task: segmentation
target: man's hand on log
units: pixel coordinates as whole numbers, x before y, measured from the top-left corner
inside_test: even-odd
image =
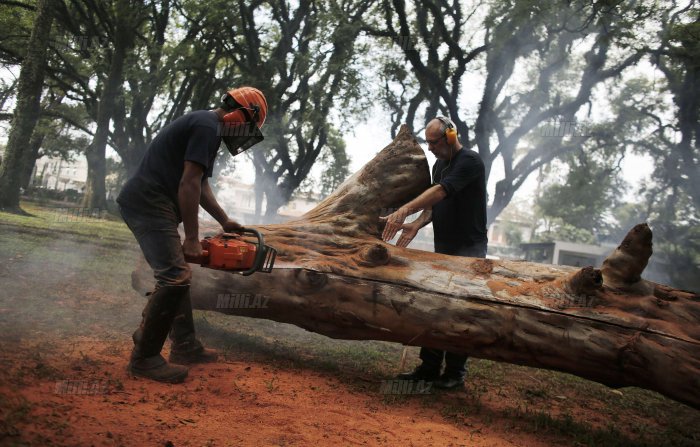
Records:
[[[407,216],[411,214],[409,210],[402,207],[393,213],[383,217],[380,216],[380,221],[386,222],[386,224],[381,238],[385,241],[391,240],[402,227],[405,220]]]
[[[416,222],[401,225],[402,232],[396,244],[397,246],[405,248],[415,237],[420,229],[420,225]]]

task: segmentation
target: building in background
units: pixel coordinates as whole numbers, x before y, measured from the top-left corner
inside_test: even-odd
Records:
[[[222,176],[216,180],[217,198],[230,217],[243,223],[260,223],[264,216],[260,218],[256,218],[255,211],[255,185],[244,183],[234,177]],[[295,195],[292,200],[278,210],[278,214],[274,221],[264,223],[277,223],[284,222],[299,217],[312,209],[320,202],[320,198],[309,197],[300,195]],[[264,212],[266,204],[265,198],[263,196],[261,208]]]
[[[522,259],[523,255],[521,248],[521,244],[530,242],[535,229],[535,217],[528,211],[531,205],[525,201],[514,199],[500,214],[488,228],[488,256],[503,259]]]
[[[524,253],[524,259],[531,262],[579,267],[592,266],[599,269],[603,262],[617,246],[611,245],[595,245],[575,243],[560,241],[552,241],[550,242],[526,243],[520,245]],[[669,263],[663,253],[654,253],[642,275],[644,279],[669,285],[671,279],[668,273]]]
[[[60,191],[67,191],[72,190],[78,193],[82,193],[85,187],[88,169],[86,158],[81,156],[70,162],[58,158],[43,156],[36,161],[30,180],[30,186],[35,187]]]
[[[524,253],[524,260],[532,262],[561,265],[566,265],[578,267],[593,266],[600,266],[605,258],[614,248],[595,245],[557,241],[549,242],[525,243],[520,245]]]

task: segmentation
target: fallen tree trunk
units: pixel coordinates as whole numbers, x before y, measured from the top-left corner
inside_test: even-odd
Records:
[[[614,387],[636,386],[657,391],[678,401],[700,409],[700,296],[639,278],[651,254],[651,231],[645,223],[636,226],[600,269],[456,257],[396,247],[380,240],[382,227],[378,217],[403,204],[427,188],[430,183],[427,161],[407,127],[403,127],[394,141],[322,203],[296,221],[255,227],[263,232],[268,244],[278,249],[278,260],[272,274],[256,274],[249,277],[193,266],[192,301],[195,308],[290,323],[333,338],[383,340],[466,353],[476,357],[567,372]],[[135,289],[148,292],[153,283],[150,270],[139,267],[132,276]]]

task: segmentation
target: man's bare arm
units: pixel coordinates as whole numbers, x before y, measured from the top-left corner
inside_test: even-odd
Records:
[[[410,211],[407,215],[412,214],[420,210],[432,209],[432,206],[444,199],[447,195],[445,189],[440,185],[433,185],[417,197],[400,208],[404,208],[406,211]]]
[[[432,221],[432,207],[430,208],[426,208],[421,214],[413,223],[417,225],[419,229],[422,228]]]
[[[178,202],[185,232],[185,239],[198,240],[198,211],[201,193],[201,181],[203,173],[203,167],[196,163],[185,160],[184,171],[180,180],[178,191]]]
[[[445,198],[447,194],[442,185],[433,185],[417,197],[401,207],[393,213],[380,219],[387,222],[382,235],[382,239],[386,241],[391,240],[400,229],[406,217],[421,210],[432,209],[432,206]],[[424,219],[428,217],[421,214],[420,218]],[[430,220],[424,222],[421,226],[427,224]]]
[[[201,193],[200,204],[218,223],[222,225],[229,220],[227,214],[219,204],[209,184],[208,179],[204,179],[201,185]]]
[[[196,163],[185,160],[184,170],[178,188],[178,203],[185,231],[185,239],[183,245],[183,252],[186,259],[197,259],[201,254],[201,245],[198,238],[198,211],[201,192],[201,180],[203,173],[203,167]]]
[[[205,178],[202,182],[200,204],[222,227],[225,232],[235,232],[243,229],[243,227],[237,222],[229,218],[227,214],[219,204],[209,184],[208,179]]]
[[[400,247],[407,247],[417,234],[420,229],[432,220],[432,207],[424,210],[416,220],[410,223],[405,223],[401,225],[401,235],[397,241],[396,245]]]

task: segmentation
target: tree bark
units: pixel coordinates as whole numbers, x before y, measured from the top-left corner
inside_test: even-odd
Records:
[[[15,110],[4,159],[0,171],[0,209],[5,209],[20,212],[19,203],[20,190],[25,166],[33,161],[28,149],[29,143],[40,114],[40,101],[46,65],[46,55],[53,16],[49,0],[39,0],[36,7],[37,11],[33,29],[29,41],[27,51],[20,73],[17,99],[18,103]]]
[[[114,34],[114,47],[109,60],[109,69],[100,98],[97,111],[96,128],[93,140],[86,151],[88,169],[83,206],[90,209],[106,209],[106,187],[105,183],[106,171],[106,148],[110,130],[109,126],[114,114],[118,92],[124,81],[124,70],[127,53],[133,48],[136,30],[140,19],[136,13],[138,3],[132,5],[126,0],[120,0],[115,3]]]
[[[21,176],[20,183],[21,187],[26,190],[30,185],[36,161],[39,157],[39,153],[42,144],[45,138],[45,132],[36,129],[33,134],[26,149],[27,153],[25,154],[26,159]]]
[[[599,270],[523,262],[456,257],[397,247],[381,241],[379,216],[415,197],[430,185],[428,165],[423,152],[405,125],[394,141],[314,209],[297,220],[281,224],[259,226],[268,244],[278,249],[278,259],[271,274],[258,273],[249,277],[193,266],[192,301],[195,308],[290,323],[333,338],[352,339],[376,339],[467,353],[471,356],[567,372],[615,387],[632,385],[653,390],[700,409],[700,295],[641,280],[640,276],[651,254],[651,231],[645,223],[636,226]],[[153,283],[148,269],[137,268],[132,275],[134,288],[145,293]]]
[[[97,120],[97,127],[93,140],[86,151],[88,170],[83,201],[83,206],[92,209],[106,209],[106,188],[105,184],[106,172],[106,148],[109,131],[109,126],[115,106],[115,97],[123,79],[123,69],[125,54],[125,47],[117,41],[111,61],[109,73],[98,105]]]

